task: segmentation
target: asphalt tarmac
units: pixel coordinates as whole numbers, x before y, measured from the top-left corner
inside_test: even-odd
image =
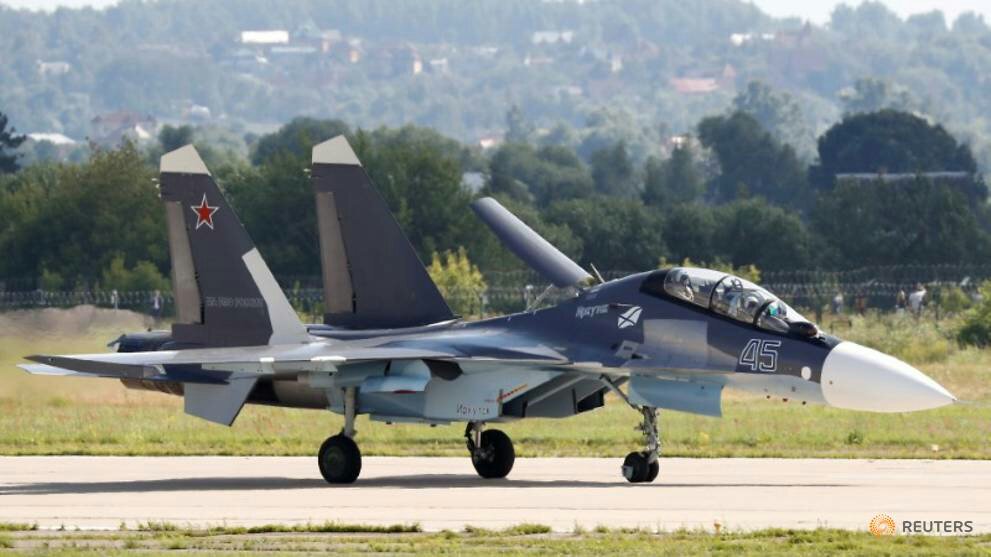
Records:
[[[970,521],[974,533],[991,533],[991,461],[788,459],[662,459],[659,479],[651,484],[628,484],[620,475],[620,459],[555,458],[519,459],[506,480],[482,480],[476,476],[468,458],[405,458],[365,457],[361,478],[351,486],[330,486],[321,480],[314,458],[277,457],[0,457],[0,522],[36,522],[43,528],[113,529],[149,521],[167,521],[182,526],[247,525],[337,522],[384,525],[418,523],[426,530],[461,530],[467,525],[497,529],[526,522],[545,524],[559,531],[606,526],[672,530],[680,528],[739,529],[835,527],[864,530],[875,515],[887,514],[897,521]]]

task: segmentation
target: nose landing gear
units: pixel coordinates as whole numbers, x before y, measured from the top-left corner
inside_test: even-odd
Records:
[[[515,461],[515,451],[511,439],[503,432],[499,430],[484,430],[484,424],[480,422],[469,422],[465,430],[466,445],[471,456],[472,464],[481,478],[493,479],[506,477],[512,469]]]
[[[646,446],[646,450],[638,452],[632,452],[625,457],[622,469],[622,474],[630,483],[648,483],[655,480],[659,472],[659,438],[657,428],[657,413],[656,408],[646,406],[638,408],[643,416],[643,420],[638,428],[643,434]]]
[[[648,483],[654,481],[658,475],[659,469],[660,438],[658,432],[658,423],[657,408],[648,406],[639,406],[633,403],[612,379],[604,375],[599,379],[631,407],[641,413],[643,419],[637,429],[642,433],[646,450],[629,453],[624,460],[621,470],[623,476],[631,483]]]

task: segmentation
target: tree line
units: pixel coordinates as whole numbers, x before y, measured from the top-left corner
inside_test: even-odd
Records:
[[[10,289],[26,284],[54,289],[96,285],[150,289],[167,287],[169,265],[165,228],[155,180],[160,153],[190,142],[195,142],[273,270],[283,278],[318,276],[320,272],[314,203],[306,170],[313,144],[344,133],[425,263],[439,254],[464,252],[483,272],[523,268],[474,217],[468,207],[473,198],[492,194],[580,264],[605,270],[636,271],[657,267],[662,260],[742,267],[752,265],[762,270],[847,269],[879,265],[984,262],[991,256],[986,186],[969,149],[940,126],[913,114],[891,110],[849,114],[818,138],[816,164],[808,165],[759,118],[780,103],[758,110],[759,102],[743,93],[727,112],[700,120],[693,134],[673,138],[669,147],[637,163],[623,139],[586,153],[512,121],[507,143],[485,152],[421,127],[354,129],[343,121],[298,118],[253,142],[250,159],[201,140],[197,129],[165,127],[150,148],[125,143],[114,149],[97,149],[82,163],[38,162],[16,170],[15,160],[0,177],[0,280]],[[18,137],[0,117],[0,162],[10,153]],[[477,191],[466,185],[466,172],[482,177]]]
[[[807,25],[795,19],[775,19],[742,0],[610,0],[580,3],[521,0],[170,0],[157,2],[122,2],[105,10],[84,9],[37,12],[0,7],[0,106],[27,132],[59,132],[79,140],[94,134],[91,118],[123,109],[173,122],[192,106],[208,108],[217,123],[241,132],[263,123],[287,121],[295,115],[340,116],[363,128],[415,123],[467,142],[500,131],[502,115],[513,103],[540,128],[562,124],[560,132],[587,136],[586,154],[622,137],[636,156],[657,147],[665,129],[683,133],[757,77],[803,101],[774,126],[803,159],[814,157],[816,137],[845,111],[871,111],[886,108],[931,114],[972,144],[985,169],[991,167],[991,96],[986,94],[991,67],[991,28],[980,16],[967,12],[950,22],[938,11],[903,19],[876,0],[837,6],[827,25]],[[265,50],[238,43],[239,32],[252,29],[283,29],[303,44],[317,32],[336,29],[344,36],[325,53],[268,56]],[[424,65],[423,71],[382,72],[390,64],[377,56],[400,45],[414,47]],[[573,31],[571,42],[534,44],[533,32]],[[711,80],[705,93],[679,90],[677,82],[683,78]],[[357,63],[346,62],[347,38],[360,41]],[[431,71],[430,61],[444,61],[443,71]]]

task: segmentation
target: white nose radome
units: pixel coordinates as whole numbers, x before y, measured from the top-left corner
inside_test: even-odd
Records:
[[[880,412],[907,412],[937,408],[956,402],[955,397],[934,380],[906,363],[888,355],[852,342],[842,342],[829,352],[823,365],[821,383],[823,397],[830,406],[847,409]]]

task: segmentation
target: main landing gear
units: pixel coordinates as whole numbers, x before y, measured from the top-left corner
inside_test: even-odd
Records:
[[[359,476],[361,469],[361,453],[353,438],[356,432],[354,428],[356,391],[354,387],[348,387],[344,392],[345,425],[340,433],[327,439],[321,446],[318,453],[318,464],[321,474],[328,483],[337,484],[344,484],[353,483]]]
[[[604,376],[600,379],[615,393],[634,409],[641,413],[642,421],[637,428],[643,435],[645,450],[628,454],[624,460],[621,470],[623,476],[631,483],[646,483],[653,482],[659,474],[659,467],[660,438],[658,432],[658,422],[657,409],[653,407],[636,405],[629,398],[611,379]]]
[[[506,477],[512,469],[515,459],[515,453],[511,438],[500,430],[484,430],[484,424],[477,422],[468,422],[465,433],[466,443],[474,467],[480,477],[488,479]]]

